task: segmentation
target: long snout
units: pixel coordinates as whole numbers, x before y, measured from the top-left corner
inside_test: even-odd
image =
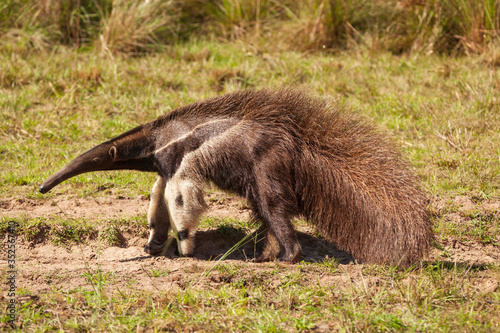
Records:
[[[109,142],[105,142],[93,148],[79,156],[72,161],[57,172],[45,180],[39,188],[39,192],[46,193],[54,187],[64,181],[77,175],[88,172],[103,170],[108,170],[113,163],[116,155],[116,149],[113,144]]]

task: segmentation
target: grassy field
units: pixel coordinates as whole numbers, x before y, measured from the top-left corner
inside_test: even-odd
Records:
[[[187,103],[243,88],[302,86],[313,94],[333,99],[339,106],[358,110],[387,130],[402,147],[431,195],[474,193],[483,197],[498,196],[499,152],[499,100],[500,78],[497,68],[481,57],[452,58],[420,55],[394,56],[387,53],[373,53],[368,50],[336,54],[304,54],[291,51],[276,53],[260,52],[243,43],[222,43],[199,41],[172,47],[168,52],[139,57],[104,58],[93,52],[59,47],[50,52],[21,54],[4,49],[0,56],[2,163],[2,194],[24,192],[30,185],[36,198],[35,189],[43,178],[75,156],[96,144]],[[111,177],[116,185],[125,185],[135,194],[148,193],[150,185],[145,182],[147,175],[116,173],[80,176],[76,179],[82,195],[90,194],[95,181],[105,184],[106,180],[97,177]]]
[[[124,48],[94,44],[90,22],[85,31],[65,37],[40,24],[32,31],[20,20],[5,19],[0,52],[0,192],[2,256],[7,256],[6,246],[8,221],[18,221],[19,258],[31,256],[50,244],[55,249],[93,248],[97,255],[119,243],[119,235],[146,240],[146,214],[116,218],[35,216],[9,212],[12,203],[53,206],[61,197],[84,203],[107,198],[122,200],[148,196],[156,175],[136,172],[101,172],[76,176],[43,196],[36,191],[43,180],[77,155],[103,141],[183,105],[220,94],[246,88],[298,86],[316,96],[332,99],[339,107],[355,110],[376,124],[401,147],[427,192],[436,238],[434,250],[426,262],[406,271],[391,267],[339,263],[338,257],[303,261],[297,265],[286,265],[276,262],[256,265],[238,260],[223,262],[160,258],[158,263],[146,262],[136,272],[122,273],[88,259],[79,273],[56,270],[36,272],[28,269],[29,261],[19,267],[17,329],[36,332],[51,331],[246,331],[259,332],[342,331],[383,332],[388,331],[499,332],[500,324],[500,51],[482,40],[454,45],[449,53],[428,52],[429,44],[419,44],[418,51],[399,54],[400,48],[376,47],[374,35],[365,34],[347,47],[345,37],[338,48],[311,45],[306,50],[292,47],[273,47],[267,39],[253,36],[260,16],[263,32],[284,33],[265,24],[265,15],[247,18],[242,10],[235,16],[212,16],[210,32],[203,31],[198,38],[181,39],[185,31],[177,31],[178,38],[157,50],[158,40],[141,40],[142,45],[156,45],[145,52]],[[203,218],[202,230],[216,230],[234,244],[255,228],[243,218]],[[50,288],[40,291],[33,286],[42,279]],[[63,288],[68,279],[78,279],[78,286]],[[0,314],[3,329],[8,329],[6,312]],[[151,281],[152,288],[141,288],[141,279]],[[1,280],[8,278],[7,267],[1,266]],[[307,17],[296,13],[295,25]],[[307,226],[298,220],[297,228],[305,232]],[[228,9],[238,1],[222,1]],[[318,22],[334,22],[318,14]],[[82,45],[70,45],[78,35]],[[2,288],[1,302],[8,300]],[[12,2],[22,7],[23,1]]]

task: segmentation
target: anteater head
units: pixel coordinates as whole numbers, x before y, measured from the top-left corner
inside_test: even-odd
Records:
[[[54,187],[62,182],[79,174],[96,171],[126,169],[144,171],[156,171],[153,159],[154,143],[149,132],[142,125],[109,141],[100,144],[79,156],[43,182],[39,189],[40,193],[46,193]]]

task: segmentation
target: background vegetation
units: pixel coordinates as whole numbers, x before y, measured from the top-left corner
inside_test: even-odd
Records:
[[[376,49],[399,53],[412,51],[450,53],[482,53],[498,40],[500,19],[500,4],[498,0],[304,0],[147,0],[143,1],[109,0],[13,0],[0,3],[0,27],[4,43],[14,40],[19,44],[28,44],[37,49],[48,49],[59,43],[81,47],[95,46],[103,52],[124,53],[151,51],[197,36],[210,37],[227,40],[242,40],[270,50],[289,50],[312,51],[326,49],[349,49],[361,44]]]
[[[343,330],[348,331],[499,331],[500,316],[500,263],[477,264],[452,257],[456,242],[498,254],[499,241],[500,135],[500,1],[496,0],[322,0],[217,0],[149,0],[145,1],[77,0],[0,0],[0,205],[14,198],[43,204],[59,196],[84,198],[100,196],[128,197],[147,196],[156,176],[137,172],[104,172],[77,176],[42,197],[36,190],[44,178],[90,147],[187,103],[239,89],[299,85],[314,95],[330,98],[341,107],[357,110],[384,129],[401,147],[406,158],[412,163],[429,197],[429,209],[435,224],[437,254],[426,264],[408,272],[389,267],[361,265],[356,273],[330,259],[320,263],[306,263],[288,268],[272,263],[267,271],[256,273],[242,264],[223,264],[217,269],[228,281],[199,290],[199,276],[187,278],[185,289],[153,293],[143,291],[107,292],[90,288],[97,282],[112,286],[97,269],[88,273],[89,284],[76,290],[48,292],[20,307],[20,326],[36,331],[50,330],[131,329],[271,331]],[[84,235],[97,235],[103,219],[32,218],[4,215],[0,227],[4,238],[8,220],[19,221],[21,235],[26,241],[43,229],[49,242],[60,244],[80,242]],[[129,229],[142,236],[145,231],[145,216],[122,218],[104,238],[113,240],[115,233]],[[342,278],[344,282],[328,287],[309,282],[315,274]],[[351,273],[374,284],[353,284]],[[464,198],[474,203],[471,209],[460,206]],[[493,287],[480,287],[490,280]],[[30,296],[29,288],[20,292]]]

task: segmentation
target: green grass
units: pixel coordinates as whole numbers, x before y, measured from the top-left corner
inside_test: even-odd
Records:
[[[33,218],[26,217],[12,216],[5,214],[0,218],[0,234],[5,235],[8,231],[9,222],[14,222],[18,224],[16,232],[23,242],[36,244],[48,241],[57,246],[70,246],[74,244],[86,244],[92,241],[97,241],[106,246],[120,246],[123,232],[134,236],[145,237],[147,227],[146,216],[130,217],[119,219],[107,219],[99,218],[95,219],[58,217],[53,216]]]
[[[274,53],[255,54],[247,45],[238,43],[221,44],[207,41],[172,46],[168,52],[137,58],[101,58],[97,52],[61,47],[50,53],[33,52],[24,57],[6,51],[0,52],[0,134],[2,142],[0,161],[4,167],[0,172],[1,196],[21,195],[39,198],[35,191],[44,178],[79,154],[97,144],[180,106],[200,99],[243,88],[276,87],[284,85],[303,85],[314,95],[331,98],[341,107],[356,109],[387,130],[402,147],[431,194],[462,194],[472,192],[488,197],[498,196],[500,163],[499,159],[500,89],[500,74],[497,68],[486,64],[481,57],[455,58],[419,55],[396,57],[386,53],[363,52],[334,55],[330,54]],[[84,196],[110,194],[98,189],[108,188],[114,196],[148,195],[154,175],[143,173],[105,172],[78,176],[55,189],[54,193],[68,193]],[[236,75],[221,75],[222,70]]]
[[[28,331],[49,330],[134,330],[138,327],[147,330],[247,331],[278,332],[311,330],[380,332],[389,331],[478,331],[483,332],[498,331],[498,292],[483,291],[481,283],[485,276],[485,268],[498,277],[498,268],[449,266],[437,263],[409,272],[401,272],[378,267],[349,267],[347,272],[330,273],[322,267],[309,265],[283,266],[278,270],[272,267],[257,273],[239,266],[237,270],[230,267],[217,273],[227,280],[223,283],[213,284],[207,278],[204,282],[205,288],[200,289],[196,281],[188,280],[185,288],[180,291],[167,290],[154,293],[130,290],[125,291],[105,289],[113,277],[94,272],[84,274],[94,285],[102,284],[103,289],[87,289],[79,288],[40,295],[39,299],[22,301],[19,310],[23,328]],[[339,280],[335,288],[324,286],[320,279],[326,273]],[[31,295],[30,290],[23,290],[21,294]],[[319,279],[315,282],[308,281],[315,276]],[[307,275],[302,274],[301,270],[307,270]],[[162,277],[153,275],[153,279]]]

